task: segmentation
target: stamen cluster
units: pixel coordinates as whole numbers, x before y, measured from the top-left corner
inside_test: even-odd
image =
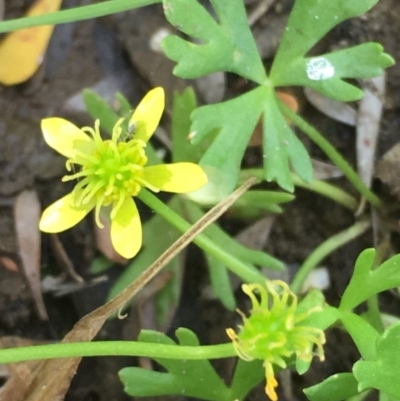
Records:
[[[72,165],[78,165],[81,171],[63,177],[63,181],[80,180],[73,190],[72,207],[79,208],[93,202],[95,203],[96,217],[97,224],[101,227],[99,213],[101,206],[115,205],[111,213],[111,219],[115,216],[126,197],[137,196],[142,186],[150,186],[143,180],[142,173],[143,169],[147,162],[145,151],[146,143],[139,139],[132,139],[126,142],[120,140],[122,119],[114,128],[111,140],[102,140],[99,130],[99,122],[96,120],[95,129],[87,127],[81,129],[93,137],[95,145],[93,152],[87,153],[76,151],[74,157],[67,160],[66,164],[68,171],[72,171]]]
[[[322,346],[325,342],[324,332],[320,329],[302,324],[307,316],[322,309],[318,307],[302,313],[297,310],[298,304],[296,295],[292,293],[285,282],[277,280],[275,281],[267,281],[266,288],[259,284],[243,284],[242,289],[251,299],[252,307],[250,316],[246,317],[243,313],[239,311],[243,319],[243,326],[238,326],[240,330],[237,334],[232,328],[227,329],[227,333],[230,338],[239,357],[245,360],[262,359],[264,363],[266,378],[266,394],[274,401],[278,399],[275,389],[278,384],[274,375],[273,364],[283,368],[287,367],[285,359],[293,355],[305,361],[310,361],[313,356],[313,346],[317,346],[319,359],[324,361],[324,352]]]

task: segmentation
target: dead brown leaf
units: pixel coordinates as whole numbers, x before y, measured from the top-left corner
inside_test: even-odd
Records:
[[[370,189],[375,165],[375,154],[380,132],[380,125],[383,109],[383,104],[385,92],[386,79],[384,73],[383,75],[370,79],[363,88],[364,90],[364,96],[360,102],[357,124],[356,135],[357,169],[359,174],[365,185]]]
[[[357,111],[347,103],[337,101],[326,97],[319,92],[313,90],[309,88],[304,88],[304,93],[308,101],[318,110],[330,118],[352,127],[356,125],[357,119]]]
[[[14,214],[16,234],[19,247],[19,253],[23,270],[32,294],[40,320],[49,320],[42,296],[40,276],[40,261],[41,239],[39,228],[39,223],[41,210],[39,200],[35,191],[23,191],[16,199],[14,210]]]
[[[7,270],[15,272],[18,272],[18,266],[16,262],[10,258],[6,256],[1,256],[0,259],[0,265],[7,269]]]

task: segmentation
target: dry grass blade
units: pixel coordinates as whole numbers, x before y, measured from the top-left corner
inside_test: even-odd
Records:
[[[64,338],[62,342],[72,342],[91,341],[101,328],[109,316],[119,310],[153,278],[174,257],[192,241],[196,236],[217,219],[249,188],[256,183],[256,179],[252,178],[208,212],[185,233],[146,270],[128,287],[121,293],[109,302],[82,318]],[[23,397],[4,400],[0,394],[0,401],[59,401],[63,400],[72,378],[82,358],[67,358],[46,361],[42,362],[32,375],[26,379],[26,389]]]
[[[356,144],[357,158],[357,164],[358,172],[366,186],[370,188],[371,186],[375,162],[375,156],[380,130],[380,125],[383,109],[383,104],[385,93],[385,87],[386,83],[385,74],[374,78],[366,82],[370,84],[364,87],[364,96],[360,103],[356,134],[357,134]]]

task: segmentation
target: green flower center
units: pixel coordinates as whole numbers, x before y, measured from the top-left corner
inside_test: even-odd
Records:
[[[117,212],[127,197],[137,196],[142,186],[149,186],[142,178],[143,167],[148,163],[145,151],[146,143],[142,140],[134,139],[124,142],[120,140],[121,133],[120,120],[113,129],[112,139],[103,141],[99,131],[99,122],[96,121],[95,129],[86,127],[82,129],[94,138],[94,148],[82,150],[76,149],[74,157],[67,160],[66,166],[69,172],[76,165],[80,167],[80,172],[63,177],[63,181],[79,180],[73,191],[73,208],[81,208],[93,203],[96,209],[96,222],[100,226],[99,212],[102,206],[114,205],[110,217],[114,218]]]
[[[286,367],[286,358],[294,354],[300,359],[308,361],[312,360],[314,346],[317,346],[320,359],[324,360],[324,354],[322,346],[325,342],[325,336],[323,331],[317,328],[307,326],[302,324],[306,317],[322,309],[317,307],[300,314],[297,309],[297,297],[290,290],[286,283],[278,280],[266,283],[267,290],[259,284],[246,284],[242,286],[243,290],[251,299],[252,309],[249,318],[240,312],[243,318],[243,323],[238,334],[232,329],[227,329],[227,333],[230,338],[239,357],[245,360],[259,359],[264,360],[264,366],[266,370],[266,391],[271,400],[277,400],[275,389],[277,385],[272,365],[276,364],[282,368]]]

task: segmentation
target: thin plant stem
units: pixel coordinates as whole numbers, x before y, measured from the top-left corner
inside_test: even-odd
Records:
[[[83,6],[35,16],[21,18],[0,22],[0,33],[18,30],[21,29],[44,25],[49,25],[72,22],[95,18],[133,9],[161,2],[163,0],[109,0],[96,4]]]
[[[96,341],[92,342],[79,342],[39,345],[27,346],[16,348],[0,349],[0,364],[14,363],[32,360],[38,360],[75,357],[108,356],[139,356],[153,358],[161,358],[191,360],[214,359],[237,356],[232,343],[228,343],[208,346],[185,346],[150,343],[130,341]]]
[[[381,312],[379,306],[378,294],[373,294],[367,301],[367,310],[364,316],[367,321],[381,334],[384,332],[384,326]],[[384,256],[390,248],[390,244],[386,241],[382,241],[377,247],[374,261],[373,270],[377,268],[385,260]]]
[[[322,134],[282,102],[280,100],[279,105],[283,113],[287,117],[302,131],[323,150],[328,157],[333,161],[363,197],[373,205],[377,207],[381,207],[382,203],[380,199],[365,185],[360,177],[340,154],[332,145],[331,143],[324,138]]]
[[[358,209],[358,203],[356,199],[352,196],[338,187],[327,182],[320,180],[314,180],[310,183],[306,183],[300,179],[297,175],[292,173],[291,175],[293,182],[296,186],[301,187],[329,198],[354,212]],[[241,171],[241,180],[244,180],[252,176],[257,177],[260,181],[264,180],[264,173],[263,169],[247,169]]]
[[[228,252],[230,251],[221,248],[213,241],[203,234],[200,234],[192,241],[206,252],[211,255],[224,264],[233,272],[246,282],[265,284],[265,277],[255,269],[244,263]],[[186,232],[192,225],[184,219],[146,189],[142,188],[138,196],[144,203],[167,221],[182,233]]]
[[[356,223],[352,226],[326,240],[315,249],[303,263],[296,274],[291,285],[292,292],[298,293],[301,289],[306,279],[312,270],[326,257],[331,253],[347,243],[361,235],[369,229],[371,225],[369,221],[361,221]]]

